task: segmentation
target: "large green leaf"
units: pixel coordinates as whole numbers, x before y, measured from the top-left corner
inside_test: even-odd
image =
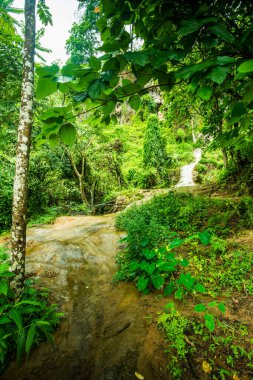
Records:
[[[185,274],[183,273],[182,272],[178,280],[178,283],[183,285],[186,289],[190,291],[193,287],[195,282],[195,278],[190,275],[192,274],[188,273]]]
[[[154,272],[156,267],[155,263],[151,263],[145,262],[141,264],[141,269],[148,273],[150,275]]]
[[[67,124],[62,125],[59,131],[59,136],[60,138],[65,144],[69,146],[73,145],[76,140],[76,138],[77,134],[76,129],[72,123],[65,123]]]
[[[199,304],[195,305],[194,311],[198,312],[202,312],[207,310],[206,306],[203,304]]]
[[[131,96],[129,99],[129,104],[133,110],[134,109],[135,111],[139,111],[138,110],[140,106],[141,101],[140,96],[136,94],[136,95]]]
[[[214,83],[215,82],[219,84],[222,84],[223,82],[226,78],[229,71],[229,68],[227,67],[218,67],[220,66],[213,68],[207,76],[207,78],[211,79]]]
[[[204,100],[209,100],[211,98],[212,94],[212,88],[208,86],[202,86],[204,87],[200,87],[197,92],[197,95]]]
[[[17,341],[17,359],[18,365],[21,365],[22,360],[25,348],[26,336],[26,331],[27,330],[23,329],[18,332]]]
[[[105,116],[109,115],[113,110],[117,102],[115,100],[111,100],[107,102],[102,106],[102,109]]]
[[[36,332],[36,326],[37,325],[33,324],[29,327],[27,334],[25,346],[25,351],[27,354],[28,355],[34,342],[34,340]]]
[[[251,60],[248,60],[242,63],[238,68],[238,72],[243,73],[249,73],[253,72],[253,59],[249,59]]]
[[[210,26],[209,30],[217,36],[222,40],[231,43],[233,43],[235,39],[234,40],[234,36],[230,33],[226,27],[220,25]]]
[[[232,118],[239,118],[247,112],[247,108],[245,106],[243,102],[239,102],[235,104],[232,110],[231,114]]]
[[[59,71],[59,66],[55,64],[54,64],[50,66],[41,66],[36,68],[36,72],[38,76],[43,77],[54,77]]]
[[[133,63],[133,64],[137,64],[141,66],[145,66],[149,59],[147,53],[145,52],[140,51],[138,52],[126,52],[124,56],[127,61]]]
[[[160,289],[163,285],[165,281],[163,277],[159,274],[157,273],[155,273],[151,275],[151,280],[153,284],[156,289]]]
[[[199,231],[198,236],[200,240],[203,245],[208,245],[210,243],[211,239],[211,235],[209,231],[205,230],[206,231],[200,232]]]
[[[42,99],[56,92],[57,90],[57,83],[50,78],[40,78],[37,85],[36,91],[36,95],[37,99]]]
[[[0,294],[2,294],[7,295],[9,287],[9,285],[7,281],[3,279],[1,279],[0,282]]]
[[[104,13],[108,18],[114,15],[116,9],[115,6],[115,2],[111,0],[102,0],[103,8]]]
[[[208,328],[210,332],[213,332],[215,328],[215,324],[214,317],[212,314],[206,314],[205,316],[204,314],[205,324],[207,328]]]
[[[17,326],[19,330],[22,330],[23,328],[23,319],[21,314],[19,310],[15,309],[12,309],[9,313],[9,315],[8,313],[9,318],[13,320]]]
[[[94,81],[89,85],[89,86],[87,90],[88,93],[92,99],[95,99],[99,97],[99,96],[102,92],[104,88],[102,82],[98,79]]]
[[[100,70],[101,66],[101,61],[97,58],[95,56],[91,57],[91,58],[89,62],[89,65],[92,69],[96,71]]]
[[[142,291],[146,289],[149,282],[149,278],[144,277],[146,276],[141,276],[138,280],[137,285],[137,289],[140,291]]]

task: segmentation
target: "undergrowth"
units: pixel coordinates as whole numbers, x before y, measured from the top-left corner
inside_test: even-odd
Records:
[[[116,222],[117,228],[126,231],[126,236],[121,241],[122,247],[116,258],[118,269],[114,280],[133,281],[138,290],[146,294],[152,291],[160,292],[166,297],[173,297],[177,303],[183,302],[183,314],[178,311],[172,301],[166,305],[166,311],[158,317],[158,325],[164,330],[168,344],[169,368],[173,379],[206,379],[221,380],[230,379],[237,380],[248,373],[253,374],[252,363],[253,351],[248,325],[226,318],[226,309],[231,300],[237,304],[242,296],[247,297],[253,295],[253,289],[251,277],[253,262],[253,252],[226,239],[243,228],[253,227],[253,202],[251,198],[233,199],[215,199],[170,192],[166,195],[158,196],[148,203],[138,207],[133,207],[118,216]],[[245,379],[252,379],[246,375]]]
[[[10,361],[16,358],[20,365],[23,359],[28,356],[32,348],[37,345],[42,341],[46,339],[53,343],[53,334],[54,330],[59,323],[63,314],[59,312],[56,304],[50,304],[48,299],[49,295],[48,289],[35,287],[32,281],[27,279],[25,289],[21,296],[17,300],[14,292],[9,285],[9,281],[13,274],[9,271],[10,265],[8,253],[4,249],[0,247],[0,374],[3,373]]]

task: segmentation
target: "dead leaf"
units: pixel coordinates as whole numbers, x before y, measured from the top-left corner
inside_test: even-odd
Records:
[[[189,338],[185,335],[184,334],[184,338],[187,343],[193,347],[195,347],[194,343],[189,340]]]
[[[144,380],[144,376],[140,374],[137,372],[135,372],[136,379],[137,378],[141,380]]]
[[[202,367],[205,373],[210,374],[212,372],[212,368],[210,364],[208,362],[204,361],[203,360]]]
[[[233,380],[240,380],[240,379],[235,373],[233,376]]]

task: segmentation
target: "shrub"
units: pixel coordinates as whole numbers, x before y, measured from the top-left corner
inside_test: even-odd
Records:
[[[63,314],[57,311],[57,306],[49,303],[48,298],[48,290],[44,288],[39,289],[33,288],[31,280],[27,281],[25,289],[21,297],[17,301],[13,291],[9,286],[9,278],[13,275],[9,270],[10,265],[8,255],[0,246],[0,374],[3,373],[10,360],[14,359],[15,354],[19,364],[20,364],[25,354],[27,357],[32,347],[39,344],[42,340],[47,339],[53,343],[53,332],[56,326],[58,325]]]

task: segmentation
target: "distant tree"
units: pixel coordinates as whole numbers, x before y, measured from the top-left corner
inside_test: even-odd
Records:
[[[148,169],[155,168],[161,180],[165,180],[166,179],[168,159],[166,152],[166,143],[161,133],[161,131],[158,117],[155,115],[151,115],[148,120],[147,127],[145,133],[144,139],[143,156],[143,160],[144,168]]]
[[[73,24],[70,37],[67,41],[66,45],[67,51],[71,56],[70,61],[73,63],[78,64],[87,63],[92,55],[95,54],[97,48],[99,44],[99,38],[98,29],[96,23],[99,17],[99,12],[96,13],[96,7],[98,7],[100,2],[99,0],[84,0],[80,1],[81,7],[84,7],[84,12],[79,22]]]

